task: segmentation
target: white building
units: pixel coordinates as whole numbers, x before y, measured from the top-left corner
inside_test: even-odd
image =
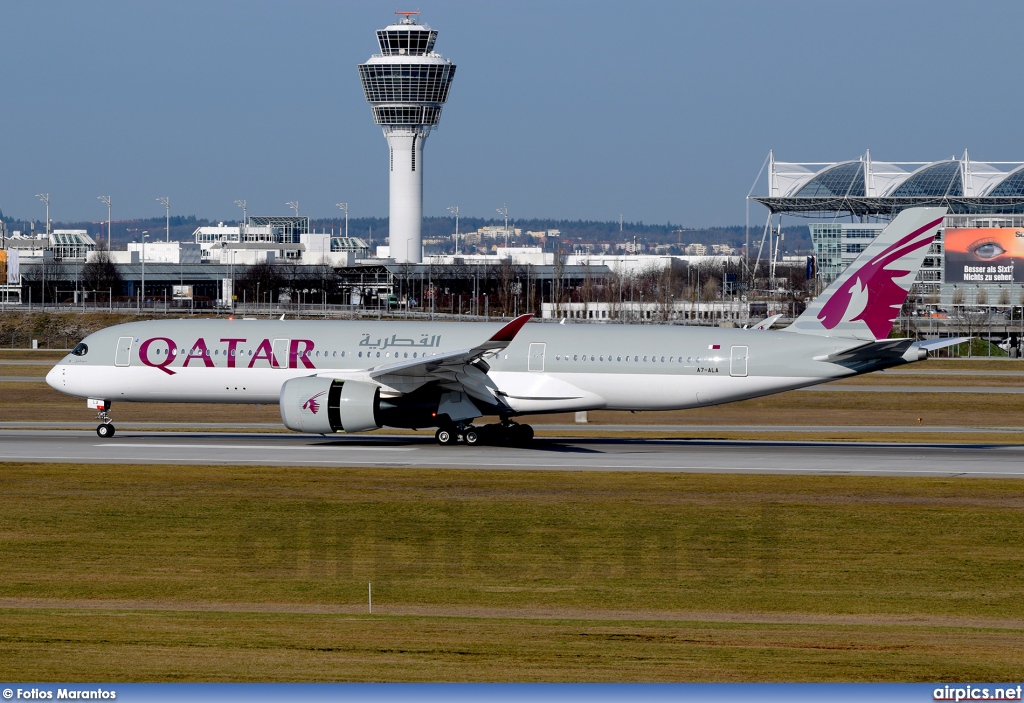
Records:
[[[125,263],[136,263],[143,261],[150,263],[201,264],[201,248],[199,244],[187,242],[169,241],[147,241],[144,245],[139,242],[130,242],[127,246],[127,252],[130,260]],[[111,252],[111,254],[119,254],[122,252]],[[132,256],[133,251],[138,256]]]
[[[88,235],[86,230],[57,229],[51,232],[49,236],[43,234],[36,236],[26,235],[18,231],[13,232],[11,236],[5,238],[5,249],[18,249],[20,261],[41,259],[52,256],[53,260],[85,261],[89,253],[96,250],[96,242]]]

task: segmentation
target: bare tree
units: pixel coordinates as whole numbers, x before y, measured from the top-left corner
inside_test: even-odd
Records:
[[[83,265],[81,270],[81,274],[83,286],[86,291],[96,291],[101,299],[106,294],[120,295],[123,288],[123,280],[119,269],[113,262],[108,252],[102,250],[97,252],[94,258]]]

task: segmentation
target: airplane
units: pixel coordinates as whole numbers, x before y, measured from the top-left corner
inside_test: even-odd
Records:
[[[438,444],[530,443],[534,430],[514,419],[529,415],[604,409],[642,411],[686,409],[740,401],[924,360],[929,350],[964,340],[888,339],[895,320],[947,210],[929,206],[902,211],[856,260],[784,330],[655,325],[585,324],[528,324],[528,313],[503,324],[486,322],[257,320],[253,319],[157,320],[121,324],[90,334],[47,374],[47,384],[62,392],[87,399],[87,406],[97,411],[99,437],[114,437],[111,402],[279,404],[284,427],[320,435],[369,431],[379,428],[435,428]],[[477,426],[472,423],[483,416],[498,416],[499,423]]]

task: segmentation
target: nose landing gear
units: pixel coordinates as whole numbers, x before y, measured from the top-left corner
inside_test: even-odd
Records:
[[[114,436],[115,432],[115,428],[108,412],[112,404],[110,400],[96,399],[88,399],[87,406],[98,411],[96,418],[101,424],[96,428],[97,435],[101,438],[106,439]]]

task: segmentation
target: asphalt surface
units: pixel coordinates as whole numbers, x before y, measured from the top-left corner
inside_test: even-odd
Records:
[[[1024,478],[1024,445],[801,442],[765,442],[689,440],[642,440],[619,438],[553,439],[539,438],[531,448],[438,446],[428,437],[379,434],[338,437],[326,437],[292,434],[182,433],[119,430],[114,439],[100,440],[93,431],[19,430],[0,430],[0,461],[171,464],[220,464],[323,467],[442,468],[489,470],[539,470],[881,475],[886,476],[943,476]]]

